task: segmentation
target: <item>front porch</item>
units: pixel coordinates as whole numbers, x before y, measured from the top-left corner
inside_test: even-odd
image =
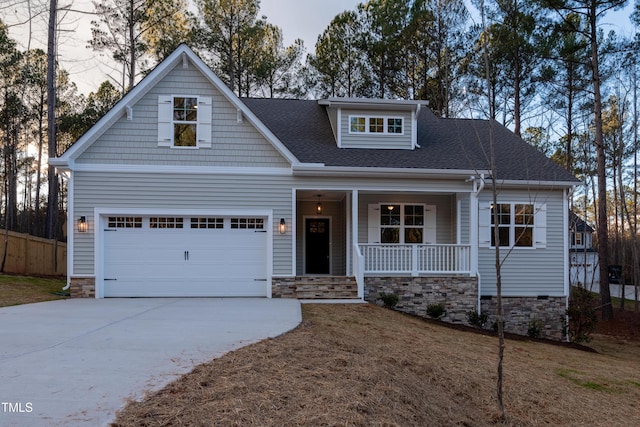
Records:
[[[336,276],[353,276],[362,285],[361,277],[373,275],[403,275],[415,277],[421,275],[474,275],[477,270],[477,216],[475,187],[466,183],[463,187],[467,192],[461,191],[460,184],[456,182],[456,186],[436,188],[430,190],[393,192],[377,191],[295,190],[294,226],[295,276],[331,275]]]
[[[272,296],[311,299],[369,299],[366,288],[373,278],[392,277],[401,280],[409,278],[423,277],[428,281],[452,282],[453,278],[474,277],[477,270],[477,251],[473,244],[473,230],[477,227],[472,207],[475,200],[474,185],[456,183],[454,187],[408,190],[400,192],[351,190],[299,189],[294,191],[292,230],[294,261],[294,274],[290,277],[273,277]]]

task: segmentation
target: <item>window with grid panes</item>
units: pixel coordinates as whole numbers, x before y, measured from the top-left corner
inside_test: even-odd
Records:
[[[495,232],[495,227],[498,227],[498,239],[499,246],[509,247],[513,246],[520,247],[533,247],[534,221],[534,208],[533,204],[506,203],[501,203],[491,207],[491,222],[492,226],[491,233],[491,246],[496,247]]]

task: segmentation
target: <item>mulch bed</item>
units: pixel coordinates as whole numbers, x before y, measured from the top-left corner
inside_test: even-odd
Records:
[[[609,321],[602,320],[601,313],[599,313],[599,318],[595,333],[623,338],[629,340],[636,341],[640,341],[640,312],[634,312],[634,302],[628,303],[624,310],[622,310],[618,307],[614,307],[614,319]]]

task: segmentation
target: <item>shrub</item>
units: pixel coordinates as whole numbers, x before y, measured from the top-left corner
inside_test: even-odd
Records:
[[[378,297],[382,300],[385,307],[390,308],[395,307],[399,300],[399,296],[394,293],[380,293]]]
[[[595,308],[596,303],[593,295],[586,289],[574,286],[571,290],[569,300],[569,306],[566,312],[569,319],[569,338],[571,342],[579,343],[591,341],[591,334],[595,331],[597,323],[597,316]]]
[[[438,319],[447,313],[444,305],[443,303],[439,303],[437,304],[432,304],[428,305],[426,311],[427,315],[428,315],[433,318]]]
[[[483,329],[488,320],[488,314],[484,313],[479,314],[475,309],[466,313],[467,321],[470,325]]]
[[[497,333],[498,331],[498,323],[497,318],[493,323],[491,327],[492,331]],[[506,322],[507,321],[503,319],[502,324],[502,330],[505,331]]]
[[[537,319],[532,319],[529,323],[527,331],[527,335],[532,338],[539,338],[541,335],[543,326],[542,321],[541,321]]]

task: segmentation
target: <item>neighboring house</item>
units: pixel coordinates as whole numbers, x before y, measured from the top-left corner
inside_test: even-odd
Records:
[[[476,310],[495,315],[496,293],[491,183],[487,180],[490,154],[488,121],[437,118],[422,101],[335,98],[323,100],[240,99],[184,44],[159,65],[65,153],[49,163],[68,175],[69,235],[69,282],[73,297],[240,296],[378,300],[381,291],[399,294],[398,309],[424,315],[429,304],[444,303],[448,322],[466,323],[466,313]],[[524,333],[533,318],[544,322],[546,336],[560,338],[569,288],[568,193],[579,181],[501,125],[493,125],[498,179],[499,243],[508,257],[502,267],[502,290],[507,330]]]
[[[572,286],[582,286],[590,290],[598,290],[599,282],[599,273],[598,252],[593,246],[593,242],[592,238],[594,229],[581,218],[571,211],[569,220],[570,232],[570,282]]]

